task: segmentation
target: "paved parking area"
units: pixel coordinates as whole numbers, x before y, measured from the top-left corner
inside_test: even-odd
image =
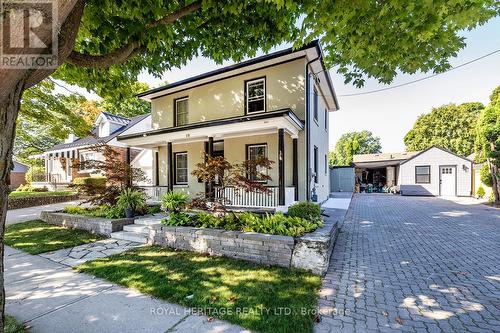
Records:
[[[500,210],[480,204],[461,203],[437,198],[409,197],[375,194],[356,194],[352,201],[332,256],[329,270],[324,279],[319,302],[322,319],[316,327],[316,332],[387,332],[500,332]]]

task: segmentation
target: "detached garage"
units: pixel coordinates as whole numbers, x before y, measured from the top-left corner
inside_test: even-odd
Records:
[[[449,151],[436,147],[432,147],[419,153],[400,164],[399,181],[401,194],[406,195],[422,195],[445,196],[470,196],[471,192],[472,172],[473,162],[467,158],[459,156]]]
[[[362,192],[385,192],[399,192],[403,195],[459,196],[471,196],[472,182],[473,162],[469,159],[457,155],[447,150],[437,147],[432,147],[421,152],[389,153],[353,155],[353,162],[355,169],[357,187]]]

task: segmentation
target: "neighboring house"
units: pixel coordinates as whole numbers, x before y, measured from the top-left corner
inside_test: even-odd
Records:
[[[103,112],[97,117],[91,135],[83,138],[78,138],[71,134],[63,143],[56,145],[36,157],[45,159],[45,174],[35,177],[38,182],[34,182],[34,186],[48,186],[52,188],[59,186],[63,187],[71,183],[72,180],[77,177],[86,177],[98,174],[96,170],[83,170],[76,167],[77,161],[94,160],[98,160],[103,159],[102,153],[96,152],[94,148],[98,145],[107,145],[112,147],[119,153],[124,161],[130,161],[131,165],[135,167],[142,167],[149,179],[152,179],[151,169],[152,151],[139,148],[130,147],[117,141],[117,136],[121,134],[130,134],[143,131],[147,129],[151,128],[151,115],[147,114],[131,118],[131,119]],[[147,165],[149,159],[149,168]]]
[[[13,161],[13,168],[10,173],[10,189],[13,190],[17,189],[20,185],[24,185],[26,183],[25,178],[27,172],[29,168],[28,166],[22,163],[15,161]]]
[[[473,162],[467,158],[459,156],[447,150],[437,147],[432,147],[420,152],[413,152],[386,154],[371,154],[353,155],[356,176],[362,187],[372,183],[375,188],[398,186],[402,195],[461,196],[471,196],[472,171]]]
[[[315,199],[319,202],[325,201],[329,194],[328,154],[329,112],[339,109],[329,73],[322,62],[322,53],[318,41],[297,50],[287,49],[197,76],[140,94],[141,98],[152,103],[152,129],[135,134],[123,133],[118,136],[119,142],[134,147],[154,149],[153,180],[155,186],[149,193],[156,197],[168,190],[184,191],[192,196],[205,192],[205,184],[190,174],[202,160],[204,152],[213,156],[223,156],[232,164],[263,155],[276,163],[268,172],[272,179],[266,184],[271,190],[271,195],[241,192],[239,196],[234,193],[235,189],[228,189],[226,196],[233,197],[233,205],[267,207],[285,206],[294,201]]]

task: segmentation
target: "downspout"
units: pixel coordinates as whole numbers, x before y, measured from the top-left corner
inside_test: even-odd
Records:
[[[310,90],[309,69],[309,65],[316,61],[320,59],[320,54],[317,57],[307,62],[306,67],[306,101],[305,99],[306,107],[306,184],[307,188],[306,193],[306,201],[310,201],[311,194],[310,181],[311,183],[310,162]]]

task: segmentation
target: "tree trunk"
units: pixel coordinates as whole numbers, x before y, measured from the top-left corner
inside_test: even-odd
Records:
[[[488,159],[487,163],[488,163],[491,176],[492,180],[492,190],[494,197],[494,203],[499,206],[500,202],[500,183],[498,178],[499,170],[499,169],[491,159]]]
[[[3,273],[4,271],[4,237],[7,208],[8,195],[10,180],[10,173],[12,162],[12,155],[13,143],[15,135],[16,121],[20,105],[22,95],[25,85],[25,81],[21,80],[15,86],[8,95],[4,99],[0,101],[0,235],[1,239],[0,246],[0,319],[0,332],[4,332],[5,315],[4,317],[5,303],[5,294]]]

